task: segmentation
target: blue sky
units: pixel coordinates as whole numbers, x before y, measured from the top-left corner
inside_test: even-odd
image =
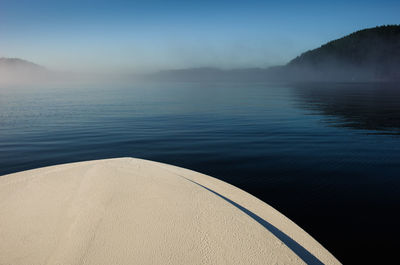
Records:
[[[291,1],[287,0],[279,1],[157,1],[125,1],[119,0],[109,1],[71,0],[67,1],[47,0],[0,0],[0,57],[17,57],[29,60],[56,70],[87,71],[141,72],[175,68],[212,66],[226,68],[251,67],[262,67],[285,63],[300,53],[357,30],[378,25],[400,23],[400,1],[341,1]]]

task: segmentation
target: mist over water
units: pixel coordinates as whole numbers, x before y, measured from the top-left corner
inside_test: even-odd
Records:
[[[400,155],[399,132],[400,95],[398,84],[329,84],[275,85],[263,83],[231,82],[165,82],[127,83],[98,85],[88,83],[82,86],[22,87],[18,89],[0,88],[0,175],[38,167],[85,160],[129,156],[161,161],[205,173],[233,184],[255,195],[286,215],[308,232],[344,263],[366,263],[376,259],[389,260],[397,245],[396,239],[390,235],[398,225],[396,213],[399,203],[400,182],[398,178]],[[370,242],[386,242],[377,246]]]

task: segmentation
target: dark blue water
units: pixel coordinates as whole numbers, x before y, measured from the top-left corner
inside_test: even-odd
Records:
[[[53,88],[0,88],[0,175],[38,167],[84,160],[128,156],[143,158],[169,163],[202,172],[221,179],[252,193],[285,214],[307,231],[344,263],[367,263],[379,258],[390,260],[397,251],[398,212],[400,204],[400,85],[390,84],[320,84],[285,85],[210,83],[181,83],[147,84]]]

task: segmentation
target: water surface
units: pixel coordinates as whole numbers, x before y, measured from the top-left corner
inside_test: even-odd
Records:
[[[129,156],[164,162],[202,172],[236,185],[268,203],[300,225],[344,263],[362,263],[393,258],[397,248],[397,240],[393,234],[397,229],[398,221],[397,214],[400,204],[400,86],[393,84],[311,84],[291,85],[212,83],[148,83],[127,85],[51,88],[0,89],[0,175],[48,165],[94,159]]]

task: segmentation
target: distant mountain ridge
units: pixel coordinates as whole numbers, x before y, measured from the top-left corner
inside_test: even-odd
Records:
[[[285,65],[266,68],[251,68],[227,70],[223,70],[216,68],[195,68],[161,71],[150,76],[157,79],[162,80],[201,81],[205,80],[210,81],[250,81],[287,81],[291,82],[304,81],[342,81],[347,82],[370,81],[400,81],[400,25],[391,25],[389,26],[382,26],[358,31],[339,39],[329,42],[316,49],[305,52]]]
[[[19,83],[24,83],[39,82],[43,80],[50,72],[44,67],[28,61],[16,58],[6,58],[2,57],[4,58],[0,58],[0,84],[5,84],[12,83],[10,84]]]
[[[308,51],[295,58],[285,65],[266,68],[248,68],[225,70],[216,68],[206,67],[170,70],[165,70],[142,76],[134,75],[135,79],[166,81],[244,81],[303,82],[307,81],[330,82],[400,81],[400,25],[389,25],[361,30],[336,40],[331,41],[318,48]],[[43,67],[28,61],[15,58],[0,58],[0,83],[9,80],[32,79],[39,80],[50,73],[57,78],[57,73],[48,71]]]
[[[268,80],[271,76],[272,68],[268,69],[262,68],[252,68],[232,69],[226,70],[217,68],[207,67],[201,67],[197,68],[178,69],[172,70],[163,70],[156,73],[150,74],[146,77],[154,80],[165,81],[234,81],[241,80],[239,81]]]
[[[305,52],[291,61],[286,65],[287,71],[291,73],[293,79],[306,79],[315,80],[332,79],[349,81],[400,80],[400,25],[388,25],[371,28],[358,31],[339,39],[331,41],[316,49]]]
[[[9,58],[1,57],[0,60],[0,69],[5,70],[22,70],[22,69],[35,71],[45,70],[46,68],[37,64],[24,60],[17,58]]]

